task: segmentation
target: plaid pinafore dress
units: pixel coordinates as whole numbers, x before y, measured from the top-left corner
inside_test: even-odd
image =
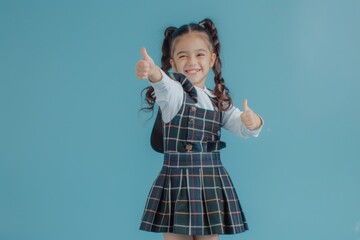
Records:
[[[220,149],[225,147],[225,143],[220,141],[221,119],[221,112],[203,109],[196,106],[197,100],[196,90],[191,83],[183,74],[171,74],[174,78],[182,84],[184,91],[183,104],[176,116],[168,123],[164,124],[164,163],[160,173],[153,184],[148,197],[142,219],[140,229],[145,231],[171,233],[191,235],[234,234],[249,230],[242,209],[232,182],[220,159]]]

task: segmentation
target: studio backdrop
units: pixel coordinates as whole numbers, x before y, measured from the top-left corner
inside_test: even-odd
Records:
[[[241,139],[224,130],[221,135],[228,147],[222,151],[223,163],[231,175],[251,230],[240,235],[224,236],[220,239],[245,239],[294,240],[312,239],[341,240],[360,240],[360,155],[359,151],[360,93],[360,2],[355,0],[258,0],[144,1],[47,1],[43,0],[25,1],[0,0],[0,240],[70,240],[161,239],[161,235],[138,230],[148,192],[162,165],[162,155],[153,151],[150,146],[150,134],[154,118],[151,112],[138,111],[145,106],[141,91],[150,83],[135,78],[135,64],[141,57],[140,50],[143,46],[159,65],[164,28],[211,18],[217,26],[222,47],[220,56],[223,63],[223,75],[235,105],[241,109],[243,99],[248,98],[248,105],[263,117],[265,123],[259,138]],[[212,88],[212,79],[208,80],[207,87]]]

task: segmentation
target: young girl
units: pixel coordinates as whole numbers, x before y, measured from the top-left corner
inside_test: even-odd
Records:
[[[136,74],[139,79],[149,79],[151,86],[147,88],[146,98],[150,109],[154,108],[155,101],[159,105],[163,126],[161,134],[163,137],[161,146],[164,153],[164,164],[150,191],[145,208],[140,228],[141,230],[164,233],[164,240],[208,240],[218,239],[218,234],[236,234],[248,230],[247,223],[232,182],[220,159],[220,149],[225,148],[225,143],[220,140],[220,128],[223,127],[241,137],[257,137],[263,125],[262,119],[249,108],[246,98],[243,102],[244,112],[233,106],[222,76],[220,56],[220,45],[216,28],[210,19],[206,19],[197,24],[193,23],[178,28],[170,27],[166,29],[162,49],[161,69],[157,66],[144,47],[141,51],[143,58],[136,64]],[[205,84],[210,68],[214,73],[215,86],[213,92],[206,88]],[[174,73],[167,72],[172,68]]]

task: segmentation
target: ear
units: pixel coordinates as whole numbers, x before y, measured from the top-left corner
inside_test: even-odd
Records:
[[[170,58],[170,63],[172,67],[175,72],[177,71],[175,63],[172,58],[171,60]]]
[[[210,64],[211,68],[213,67],[217,58],[216,54],[214,53],[212,53],[211,58]]]

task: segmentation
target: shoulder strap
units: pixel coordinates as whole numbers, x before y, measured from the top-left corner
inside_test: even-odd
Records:
[[[189,95],[197,104],[198,99],[197,96],[197,92],[195,88],[192,84],[189,79],[186,78],[186,76],[180,73],[169,73],[169,76],[176,81],[180,82],[184,91],[189,94]]]

